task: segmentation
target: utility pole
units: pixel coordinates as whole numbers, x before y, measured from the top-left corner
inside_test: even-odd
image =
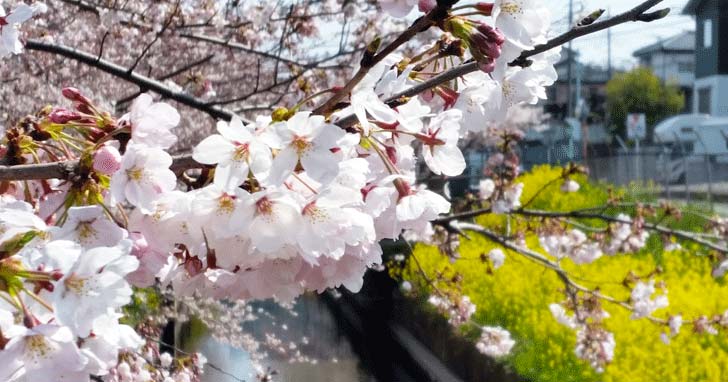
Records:
[[[573,97],[572,78],[574,54],[573,55],[572,43],[573,42],[569,41],[568,48],[568,63],[567,70],[568,92],[568,96],[567,117],[574,117]],[[570,30],[573,26],[573,0],[569,0],[568,23],[567,29]]]
[[[612,78],[613,71],[612,66],[612,28],[608,28],[607,30],[608,48],[608,79]],[[607,18],[608,20],[611,16],[611,9],[608,9],[608,13]]]

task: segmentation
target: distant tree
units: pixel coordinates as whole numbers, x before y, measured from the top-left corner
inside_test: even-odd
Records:
[[[685,99],[679,88],[669,82],[665,84],[655,75],[651,69],[640,67],[627,72],[615,75],[606,85],[607,97],[607,107],[614,135],[626,136],[626,118],[629,113],[645,113],[647,122],[647,140],[651,141],[654,127],[657,122],[667,117],[680,112],[684,107]]]

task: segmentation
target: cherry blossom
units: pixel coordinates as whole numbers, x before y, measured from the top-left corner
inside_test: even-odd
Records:
[[[566,179],[562,184],[561,188],[562,192],[571,193],[577,192],[580,188],[580,185],[576,182],[575,181],[570,179]]]
[[[500,327],[485,326],[481,328],[482,331],[480,339],[476,343],[476,348],[482,353],[492,357],[502,357],[508,355],[511,351],[516,342],[511,339],[510,332]]]
[[[588,361],[597,372],[603,372],[604,366],[613,360],[616,343],[612,333],[598,327],[584,326],[577,333],[577,344],[575,348],[575,353],[577,357]]]
[[[494,213],[506,213],[521,206],[520,198],[523,191],[523,183],[518,183],[513,185],[512,185],[505,189],[501,198],[497,200],[493,203],[492,209]]]
[[[126,231],[108,218],[102,207],[98,206],[84,206],[82,207],[73,207],[68,209],[68,217],[62,228],[53,234],[54,239],[73,241],[79,243],[86,248],[91,248],[101,246],[115,246],[119,241],[127,236]]]
[[[494,269],[497,269],[501,267],[504,263],[506,258],[504,253],[501,249],[497,248],[495,248],[488,253],[488,257],[490,260],[492,264]]]
[[[253,215],[255,206],[252,196],[246,191],[233,186],[224,188],[215,183],[202,189],[197,193],[192,205],[193,214],[197,216],[199,220],[198,223],[205,232],[213,233],[217,237],[224,238],[233,236],[242,232],[246,229]]]
[[[88,375],[79,374],[87,362],[75,344],[75,338],[69,328],[55,324],[39,324],[31,328],[18,325],[14,325],[3,331],[3,335],[9,337],[10,341],[5,346],[4,350],[0,351],[0,362],[3,366],[0,370],[0,380],[9,382],[22,381],[69,381],[88,380]]]
[[[121,168],[112,176],[110,188],[112,195],[119,201],[125,200],[143,210],[149,211],[153,209],[153,202],[158,199],[165,193],[173,190],[176,185],[176,176],[169,169],[172,163],[172,159],[170,155],[161,149],[138,144],[128,146],[122,159]]]
[[[179,124],[180,116],[176,109],[167,103],[159,102],[155,103],[151,95],[144,93],[137,98],[132,105],[130,113],[126,116],[131,125],[132,140],[137,144],[143,144],[155,148],[166,149],[170,147],[177,141],[177,137],[171,130]]]
[[[441,113],[431,120],[427,129],[417,137],[423,144],[423,157],[430,170],[439,175],[454,176],[460,175],[464,170],[466,166],[465,160],[461,151],[457,146],[460,133],[460,121],[462,117],[462,113],[458,110],[453,109]]]
[[[288,178],[294,172],[296,165],[300,162],[301,166],[307,171],[308,176],[320,182],[328,182],[334,179],[338,172],[338,156],[331,150],[338,146],[338,141],[343,138],[346,134],[343,130],[334,125],[326,123],[322,116],[313,116],[308,112],[298,112],[286,122],[276,123],[270,126],[270,130],[265,138],[272,148],[280,150],[274,159],[271,167],[269,181],[274,184],[280,184]]]
[[[480,181],[479,186],[479,192],[478,194],[481,199],[486,200],[490,198],[493,194],[495,190],[495,184],[492,179],[488,178]]]
[[[392,16],[400,18],[408,15],[412,10],[417,3],[418,5],[418,0],[380,0],[378,2],[381,8],[386,12]]]
[[[285,245],[296,245],[297,232],[301,226],[301,206],[283,190],[274,189],[269,191],[261,191],[252,195],[255,202],[255,209],[254,216],[250,224],[250,230],[255,233],[251,238],[253,246],[258,250],[267,253],[273,253],[281,250]]]
[[[569,316],[564,308],[559,304],[553,303],[549,305],[549,309],[553,316],[557,321],[559,323],[571,329],[576,329],[579,325],[574,316]]]
[[[396,123],[399,115],[382,101],[376,90],[394,92],[396,89],[398,76],[382,77],[391,72],[386,71],[388,62],[383,62],[374,66],[358,84],[354,87],[350,98],[351,102],[351,106],[343,109],[336,114],[340,116],[346,115],[351,112],[355,114],[358,120],[365,132],[369,131],[370,125],[369,117],[380,123],[388,125]],[[395,3],[401,3],[404,1],[398,0]]]
[[[367,268],[382,267],[381,239],[421,240],[436,244],[456,262],[459,237],[438,219],[452,210],[449,200],[414,181],[422,176],[416,149],[433,175],[458,176],[466,168],[460,140],[480,136],[499,151],[488,164],[477,198],[468,198],[466,205],[499,214],[513,215],[530,212],[520,208],[524,185],[517,181],[519,160],[509,146],[524,133],[509,126],[511,116],[521,105],[537,103],[557,77],[558,47],[529,57],[529,66],[511,62],[525,51],[545,42],[551,18],[549,9],[539,0],[507,0],[454,7],[432,0],[384,0],[378,5],[394,19],[350,1],[344,6],[333,1],[280,5],[264,3],[227,5],[217,2],[143,5],[135,1],[101,7],[94,3],[59,2],[47,17],[22,24],[27,49],[46,49],[46,54],[3,61],[0,78],[28,68],[44,68],[44,76],[27,76],[0,90],[0,96],[11,94],[10,117],[28,116],[3,131],[2,152],[7,164],[45,165],[62,161],[59,179],[4,180],[0,209],[2,290],[13,298],[0,299],[0,380],[88,380],[91,374],[109,381],[197,381],[205,359],[197,356],[182,364],[141,338],[132,327],[120,323],[135,286],[152,286],[178,299],[272,299],[290,301],[303,293],[341,287],[359,291]],[[617,215],[603,234],[587,234],[562,221],[533,231],[547,254],[542,260],[557,270],[566,256],[576,265],[594,262],[602,253],[633,252],[646,245],[645,217]],[[589,310],[575,302],[548,306],[557,321],[577,331],[575,353],[599,370],[614,357],[615,337],[598,324],[609,315],[596,304]],[[45,6],[21,4],[7,14],[0,7],[0,59],[22,52],[20,25]],[[430,301],[455,327],[470,322],[477,308],[468,297],[445,288],[447,295],[430,295]],[[322,59],[309,38],[323,36],[323,23],[337,18],[317,15],[343,15],[354,39],[342,32],[339,55]],[[654,297],[655,283],[637,280],[628,305],[636,319],[667,306],[666,294]],[[492,358],[508,355],[515,343],[506,329],[484,326],[475,348]],[[416,4],[426,15],[426,28],[392,36]],[[54,51],[98,54],[96,61],[53,62]],[[24,91],[75,81],[79,85],[48,95]],[[505,252],[497,247],[482,258],[498,270],[505,262]],[[706,318],[693,320],[696,331],[714,332],[721,323]],[[472,59],[478,63],[472,71],[429,86],[432,80],[469,66]],[[17,111],[27,105],[54,104],[63,96],[72,106]],[[564,193],[579,190],[571,172],[562,175]],[[351,79],[348,70],[364,45],[369,48]],[[678,334],[683,316],[669,316],[670,336]],[[225,55],[211,48],[216,40],[225,41]],[[526,236],[513,231],[518,246],[527,246]],[[85,66],[107,68],[95,74],[84,70]],[[112,73],[131,83],[107,80]],[[716,274],[728,267],[721,257]],[[158,103],[148,89],[165,97]],[[207,135],[216,121],[218,134]],[[176,155],[194,146],[192,155]],[[58,24],[70,31],[58,34]]]
[[[101,174],[109,176],[113,175],[117,171],[121,168],[121,155],[116,147],[109,145],[103,145],[94,153],[93,162],[93,167],[95,171]]]
[[[29,5],[23,3],[18,3],[8,14],[0,4],[0,59],[13,54],[21,54],[23,46],[19,39],[19,25],[29,19],[35,14],[45,12],[46,6],[42,3],[36,3]]]
[[[633,311],[632,318],[637,319],[649,316],[655,311],[668,306],[668,299],[666,294],[659,295],[652,299],[652,296],[655,292],[655,284],[654,280],[651,280],[647,283],[640,281],[635,285],[631,292],[630,299],[633,305]]]
[[[245,126],[239,117],[235,116],[230,123],[221,121],[217,123],[218,134],[211,135],[198,144],[193,151],[193,157],[197,162],[205,164],[217,164],[215,172],[215,182],[224,185],[228,184],[237,186],[243,183],[251,173],[259,180],[264,180],[267,176],[272,163],[272,155],[269,147],[258,138],[252,125]]]
[[[130,255],[131,243],[126,240],[114,247],[97,247],[84,252],[79,256],[77,262],[69,269],[64,271],[65,277],[60,280],[53,292],[53,303],[56,315],[60,322],[70,327],[74,333],[80,337],[87,337],[93,329],[97,319],[108,313],[109,308],[119,308],[129,302],[132,292],[131,288],[123,277],[137,269],[139,263],[136,257]]]
[[[492,12],[492,16],[495,20],[495,26],[501,30],[505,35],[508,41],[515,45],[522,50],[532,49],[535,45],[541,44],[546,42],[546,32],[550,25],[550,13],[548,9],[541,0],[495,0]]]

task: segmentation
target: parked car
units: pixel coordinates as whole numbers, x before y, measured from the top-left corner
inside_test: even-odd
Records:
[[[661,174],[671,183],[680,183],[686,178],[686,167],[703,163],[708,160],[713,163],[728,164],[728,117],[712,117],[705,115],[694,114],[692,115],[681,115],[669,118],[658,124],[655,128],[655,136],[657,143],[663,145],[663,152],[665,156],[665,168],[666,174]]]

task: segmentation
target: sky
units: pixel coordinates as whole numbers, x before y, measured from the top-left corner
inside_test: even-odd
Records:
[[[632,56],[633,52],[642,47],[683,32],[696,29],[693,17],[682,15],[682,10],[689,0],[665,0],[652,9],[672,8],[670,14],[664,19],[649,23],[628,23],[612,28],[612,62],[615,67],[629,68],[635,65],[636,61]],[[608,55],[607,31],[585,36],[575,41],[573,47],[579,51],[582,61],[605,66],[607,65]],[[573,0],[575,12],[574,20],[579,20],[581,16],[586,16],[592,11],[609,4],[608,10],[614,15],[630,9],[641,2],[640,0]],[[546,0],[554,5],[553,12],[555,21],[554,32],[564,32],[567,27],[567,20],[569,0]]]

